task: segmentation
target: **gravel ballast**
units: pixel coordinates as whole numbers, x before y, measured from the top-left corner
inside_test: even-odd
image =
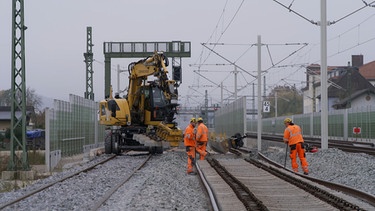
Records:
[[[321,149],[314,153],[307,152],[306,155],[307,162],[309,163],[309,176],[328,181],[356,188],[357,189],[370,194],[375,195],[375,158],[374,156],[362,153],[348,153],[335,148],[331,148],[323,150]],[[262,147],[262,153],[270,159],[277,162],[282,165],[286,164],[286,168],[291,169],[291,162],[288,153],[285,163],[286,149],[286,145],[281,143],[269,142],[264,141]],[[296,159],[299,165],[299,171],[302,172],[300,165],[299,158]]]
[[[150,161],[110,198],[99,210],[211,210],[204,188],[201,186],[198,175],[186,175],[186,163],[187,157],[184,149],[166,151],[161,155],[153,156]],[[353,187],[373,195],[375,194],[375,160],[374,156],[363,154],[346,153],[337,149],[327,149],[312,153],[307,153],[307,160],[309,164],[310,176]],[[99,178],[102,173],[107,178],[120,178],[135,168],[137,157],[129,158],[127,162],[134,162],[134,165],[113,163],[122,171],[109,170],[109,172],[98,171],[96,178],[84,174],[80,176],[81,181],[75,181],[71,188],[61,190],[61,186],[70,185],[65,183],[51,188],[57,195],[52,196],[39,196],[39,199],[33,199],[28,201],[17,210],[84,210],[98,197],[108,188],[108,181]],[[72,168],[39,181],[22,189],[15,191],[0,193],[0,205],[8,201],[40,187],[49,182],[57,179],[89,164],[102,158],[97,158],[92,161]],[[276,161],[283,165],[285,161],[285,145],[265,142],[262,147],[262,153],[272,160]],[[286,159],[286,167],[290,169],[290,158]],[[83,186],[77,185],[81,182]]]

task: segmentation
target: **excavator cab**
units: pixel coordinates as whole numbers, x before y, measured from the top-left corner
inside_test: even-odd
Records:
[[[160,87],[154,85],[150,85],[145,93],[145,124],[155,125],[156,126],[157,125],[162,121],[168,124],[173,122],[176,111],[177,104],[175,105],[170,103],[168,99],[167,100],[163,91]]]

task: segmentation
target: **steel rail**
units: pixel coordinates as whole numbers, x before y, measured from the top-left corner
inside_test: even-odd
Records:
[[[202,169],[201,171],[200,167],[198,163],[196,163],[196,168],[199,174],[199,177],[203,184],[209,196],[211,204],[213,210],[216,211],[222,210],[217,202],[217,198],[211,187],[203,174]]]
[[[286,168],[280,164],[272,160],[271,160],[264,155],[258,151],[257,156],[258,158],[270,164],[271,165],[297,175],[313,182],[320,184],[333,190],[338,191],[355,198],[363,201],[373,206],[375,206],[375,196],[371,194],[362,191],[351,187],[335,183],[319,179],[311,177],[307,175],[296,173],[291,170]],[[230,149],[230,152],[237,155],[238,156],[247,157],[249,156],[244,156],[244,154],[249,154],[250,150],[246,148],[241,148],[237,149]],[[248,159],[244,159],[247,160],[248,162]]]
[[[299,176],[327,187],[337,191],[339,191],[358,199],[362,200],[369,204],[373,206],[375,206],[375,196],[371,194],[365,192],[348,186],[332,182],[327,181],[301,174],[296,173],[291,170],[286,168],[282,165],[272,160],[271,160],[264,155],[262,153],[258,152],[258,158],[272,165],[294,174],[299,175]],[[231,152],[239,156],[243,153],[249,153],[250,151],[251,150],[245,148],[241,148],[239,149],[230,149]]]
[[[258,199],[254,193],[252,193],[250,189],[245,185],[237,178],[233,175],[223,166],[219,163],[219,161],[213,158],[208,158],[207,161],[211,166],[232,189],[236,195],[237,197],[243,204],[247,210],[255,210],[268,211],[269,209],[264,205],[262,201]]]
[[[66,180],[80,174],[80,173],[89,171],[97,166],[107,162],[110,160],[111,160],[117,156],[115,155],[113,155],[100,162],[88,167],[83,169],[79,171],[66,176],[58,180],[46,185],[42,186],[42,187],[32,191],[18,198],[4,204],[0,206],[0,210],[1,210],[7,207],[23,200],[31,196],[48,188],[56,184]]]
[[[125,177],[116,185],[106,192],[102,198],[98,200],[97,201],[89,210],[98,210],[113,194],[122,186],[137,172],[147,163],[152,156],[152,154],[149,154],[145,160],[132,172],[126,177]]]
[[[254,165],[269,172],[270,173],[296,186],[313,195],[323,201],[341,210],[364,210],[357,205],[350,202],[333,194],[314,185],[301,180],[296,178],[291,178],[290,176],[279,170],[279,168],[275,168],[270,166],[267,166],[257,160],[253,159],[245,159],[245,160]]]
[[[322,185],[330,188],[334,190],[342,192],[355,198],[360,199],[372,205],[373,206],[375,206],[375,196],[365,192],[343,185],[331,182],[326,181],[312,177],[306,175],[295,173],[292,170],[285,168],[280,164],[276,162],[271,160],[261,153],[258,153],[258,157],[262,160],[263,160],[270,164],[284,169],[289,172],[293,173],[311,181],[318,183]]]

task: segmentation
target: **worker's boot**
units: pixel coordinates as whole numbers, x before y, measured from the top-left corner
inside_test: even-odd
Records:
[[[188,170],[187,173],[189,175],[196,175],[197,173],[193,170]]]

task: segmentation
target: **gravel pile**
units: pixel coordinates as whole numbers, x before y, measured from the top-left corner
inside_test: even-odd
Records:
[[[319,149],[319,151],[315,153],[306,153],[306,157],[309,164],[309,176],[344,185],[349,186],[370,194],[375,195],[375,157],[371,155],[360,153],[348,153],[335,148],[331,148],[323,150]],[[261,149],[265,149],[261,152],[272,160],[284,165],[285,162],[286,148],[285,144],[272,143],[272,145],[265,142]],[[291,169],[291,162],[288,154],[286,162],[286,167]],[[299,171],[302,172],[302,171],[299,165]],[[300,165],[299,159],[296,160]]]
[[[203,210],[210,210],[210,206],[204,190],[201,186],[198,176],[190,175],[186,175],[186,152],[182,149],[178,149],[174,151],[167,151],[160,155],[155,156],[127,183],[116,192],[100,210]],[[353,187],[374,195],[375,193],[375,157],[370,155],[348,153],[335,149],[329,149],[327,150],[320,150],[315,153],[307,153],[307,159],[309,163],[310,176],[319,178]],[[81,181],[74,181],[71,187],[62,191],[59,187],[54,187],[55,194],[50,196],[46,195],[41,195],[37,198],[30,200],[17,209],[19,210],[86,210],[91,202],[95,201],[104,191],[110,188],[107,182],[117,177],[124,177],[125,174],[132,171],[133,165],[122,164],[116,163],[115,166],[122,169],[121,171],[109,170],[107,173],[102,170],[98,170],[96,178],[88,178],[85,174],[81,175]],[[44,180],[41,180],[23,189],[0,194],[0,204],[20,196],[49,182],[57,179],[93,162],[98,162],[94,160],[61,173],[52,176]],[[271,159],[278,162],[283,165],[285,160],[285,144],[280,145],[264,143],[262,153]],[[290,159],[288,158],[286,162],[287,168],[290,168]],[[136,156],[127,161],[133,163],[132,159],[138,160]],[[64,183],[59,186],[68,186],[69,184]],[[109,179],[103,179],[102,174]]]

